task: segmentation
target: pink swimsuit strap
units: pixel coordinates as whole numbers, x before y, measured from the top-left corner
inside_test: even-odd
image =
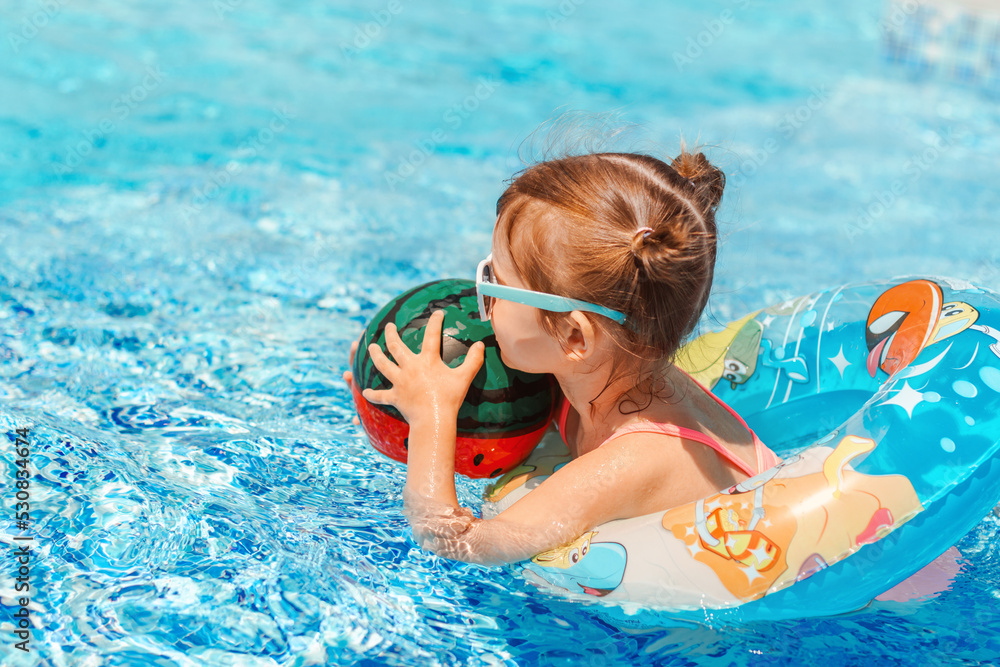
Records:
[[[737,412],[696,380],[691,378],[699,387],[735,418],[753,437],[756,455],[757,471],[752,470],[749,466],[728,449],[709,436],[701,432],[667,423],[649,422],[635,422],[622,427],[606,439],[602,445],[613,439],[629,433],[638,432],[657,432],[698,442],[707,445],[732,464],[751,477],[777,464],[780,460],[758,437]],[[566,444],[565,430],[570,404],[563,395],[557,424],[563,440]]]

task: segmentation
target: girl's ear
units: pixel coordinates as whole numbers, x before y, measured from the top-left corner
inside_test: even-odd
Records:
[[[571,360],[580,361],[589,358],[596,348],[596,330],[587,316],[580,311],[573,310],[561,323],[560,329],[567,357]]]

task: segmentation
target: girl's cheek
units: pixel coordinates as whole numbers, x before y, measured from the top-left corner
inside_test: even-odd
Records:
[[[500,346],[502,352],[505,334],[504,323],[502,311],[499,307],[500,301],[494,302],[490,318],[490,323],[493,329],[498,346]]]
[[[527,333],[525,323],[516,310],[508,303],[502,302],[495,304],[491,319],[497,344],[500,349],[502,361],[509,366],[515,367],[515,361],[510,355],[520,356],[523,350]],[[502,303],[503,306],[497,307]]]

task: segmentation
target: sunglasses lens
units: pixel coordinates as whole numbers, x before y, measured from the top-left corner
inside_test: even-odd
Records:
[[[492,275],[489,264],[485,260],[479,266],[476,278],[477,288],[477,295],[479,310],[481,321],[488,321],[490,317],[492,305],[490,297],[483,294],[479,289],[479,284],[490,282]]]
[[[483,277],[483,281],[492,284],[497,284],[492,268],[492,263],[488,263],[484,266]],[[494,301],[493,297],[484,295],[484,306],[487,320],[491,318]]]

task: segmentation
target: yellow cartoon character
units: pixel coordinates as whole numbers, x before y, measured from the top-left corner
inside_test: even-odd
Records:
[[[949,302],[942,305],[940,314],[930,335],[928,345],[933,344],[959,333],[971,327],[978,319],[979,311],[969,304],[964,302]]]
[[[618,542],[592,542],[598,532],[592,531],[584,534],[571,543],[536,555],[526,565],[526,569],[536,574],[550,583],[569,591],[580,592],[596,596],[604,596],[616,589],[622,582],[627,564],[627,550]]]
[[[968,329],[977,331],[986,335],[994,340],[989,349],[1000,359],[1000,331],[989,326],[977,323],[980,314],[978,310],[966,302],[949,302],[942,305],[941,314],[931,336],[931,343],[935,343]]]
[[[549,567],[555,567],[566,569],[578,563],[589,551],[592,538],[597,532],[591,531],[582,535],[570,544],[552,549],[534,556],[531,560],[537,564]]]
[[[763,325],[753,319],[760,311],[756,311],[727,325],[722,331],[705,334],[685,345],[677,354],[677,363],[695,379],[708,388],[712,388],[723,378],[729,381],[734,390],[738,384],[744,383],[755,373],[763,329]]]

